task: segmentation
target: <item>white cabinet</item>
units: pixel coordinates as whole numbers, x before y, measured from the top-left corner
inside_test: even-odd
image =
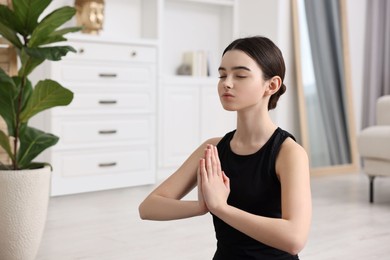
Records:
[[[224,110],[219,99],[217,92],[217,83],[201,85],[200,98],[200,114],[201,120],[200,129],[200,139],[203,141],[213,137],[221,137],[229,131],[235,129],[236,125],[236,113],[234,112]]]
[[[158,177],[162,178],[171,173],[180,166],[196,147],[209,138],[221,136],[235,127],[235,114],[224,110],[220,103],[217,91],[218,71],[221,56],[224,49],[238,34],[237,26],[238,0],[165,0],[162,18],[162,33],[160,69],[159,93],[158,162]],[[177,76],[177,68],[183,63],[183,53],[188,52],[195,52],[200,51],[207,54],[209,77]]]
[[[159,162],[160,175],[163,177],[171,172],[183,163],[186,158],[203,142],[210,138],[217,137],[221,137],[226,133],[234,128],[236,120],[234,113],[226,111],[222,108],[217,92],[217,80],[207,79],[203,79],[193,80],[185,78],[175,78],[163,83],[164,86],[162,95],[160,127],[159,141],[160,139]]]
[[[44,113],[40,123],[44,126],[45,130],[60,137],[60,142],[46,153],[46,157],[53,167],[52,190],[52,195],[58,195],[154,183],[155,179],[156,161],[156,90],[157,51],[155,46],[142,46],[131,44],[121,44],[98,42],[90,42],[73,40],[68,43],[77,50],[77,54],[68,54],[63,61],[44,64],[41,73],[56,80],[74,92],[74,100],[69,106],[56,108]]]
[[[160,128],[159,143],[160,151],[159,156],[159,167],[176,167],[189,155],[191,151],[199,145],[200,129],[199,90],[197,85],[191,85],[173,84],[169,87],[164,87],[162,95],[162,105],[160,121],[161,123]]]
[[[70,42],[66,43],[76,48],[79,54],[69,54],[62,62],[46,63],[36,78],[51,77],[74,91],[75,95],[72,104],[64,108],[55,108],[44,114],[44,118],[36,118],[35,122],[48,131],[60,136],[60,142],[44,154],[47,160],[52,163],[54,168],[53,183],[53,195],[65,194],[153,183],[156,177],[162,178],[161,172],[170,173],[180,165],[200,143],[211,137],[220,136],[234,127],[235,123],[234,115],[222,109],[217,93],[217,72],[222,52],[228,43],[238,35],[237,27],[238,0],[105,0],[105,16],[103,28],[99,35],[87,35],[79,33],[69,35]],[[209,77],[176,76],[177,68],[181,65],[184,52],[200,50],[207,54],[209,67]],[[65,5],[74,5],[74,0],[57,0],[50,5],[52,9]]]

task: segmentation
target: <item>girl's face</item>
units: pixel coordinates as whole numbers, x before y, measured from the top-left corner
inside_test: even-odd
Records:
[[[229,111],[237,111],[254,107],[258,107],[260,108],[265,105],[265,108],[267,108],[269,98],[265,94],[269,81],[264,81],[262,71],[256,62],[244,52],[239,50],[232,50],[225,53],[222,58],[219,70],[220,79],[218,85],[218,92],[223,108]]]

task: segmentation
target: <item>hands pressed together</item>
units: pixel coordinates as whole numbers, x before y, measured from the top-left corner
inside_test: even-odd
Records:
[[[205,212],[209,211],[213,213],[223,209],[227,204],[227,199],[230,192],[230,184],[229,179],[222,170],[218,154],[217,148],[212,145],[207,145],[205,151],[204,158],[201,158],[199,162],[198,173],[197,180],[198,178],[198,200],[200,205],[204,210]]]

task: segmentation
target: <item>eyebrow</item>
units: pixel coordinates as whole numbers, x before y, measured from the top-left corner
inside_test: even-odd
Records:
[[[233,69],[231,70],[244,70],[251,71],[248,67],[242,66],[236,66],[231,68]],[[226,71],[226,68],[222,67],[220,67],[219,66],[218,71]]]

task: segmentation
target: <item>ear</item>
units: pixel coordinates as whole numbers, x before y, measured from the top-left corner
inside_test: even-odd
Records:
[[[280,77],[279,76],[275,76],[268,80],[268,85],[265,92],[265,95],[270,96],[271,96],[276,93],[279,89],[282,83],[282,81]]]

